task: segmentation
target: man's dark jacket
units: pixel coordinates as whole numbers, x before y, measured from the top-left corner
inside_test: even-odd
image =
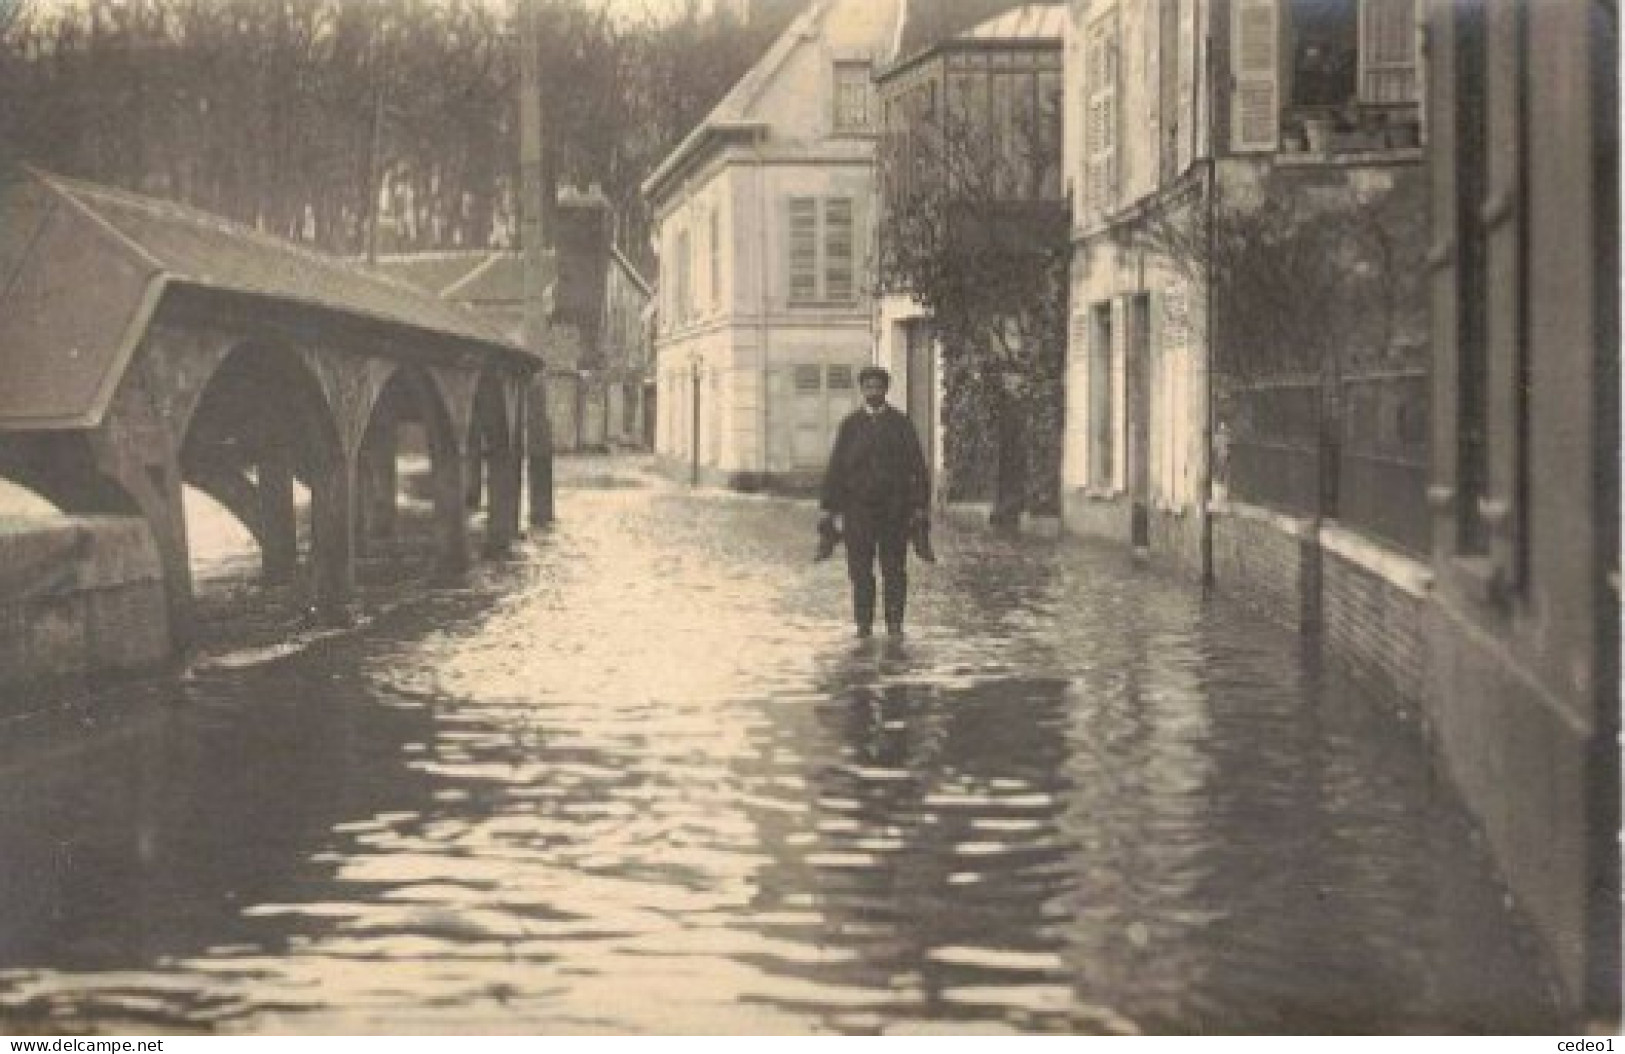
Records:
[[[855,508],[864,508],[883,515],[906,516],[913,511],[928,509],[930,496],[929,474],[914,427],[906,417],[888,404],[874,414],[862,407],[847,416],[840,424],[824,478],[820,505],[824,511],[845,513]]]

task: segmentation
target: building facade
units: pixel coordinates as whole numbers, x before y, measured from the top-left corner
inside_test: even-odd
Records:
[[[1432,250],[1429,260],[1434,358],[1431,511],[1430,716],[1454,780],[1475,807],[1511,885],[1545,937],[1564,984],[1591,1024],[1609,1032],[1619,1029],[1620,939],[1619,213],[1618,30],[1614,6],[1581,0],[1455,4],[1435,0],[1429,5]]]
[[[1519,907],[1533,922],[1578,1017],[1616,1029],[1619,1003],[1619,458],[1617,24],[1611,5],[1582,1],[1457,3],[1446,0],[1174,0],[1074,0],[1067,58],[1067,176],[1074,206],[1064,525],[1072,532],[1130,542],[1305,630],[1342,670],[1421,717],[1443,771],[1477,819]],[[1375,256],[1347,249],[1371,241]]]
[[[1066,174],[1074,209],[1064,502],[1069,529],[1123,541],[1213,574],[1212,495],[1237,497],[1235,476],[1248,470],[1268,499],[1259,504],[1306,516],[1325,516],[1318,490],[1334,477],[1320,466],[1322,376],[1299,333],[1262,331],[1226,266],[1255,272],[1283,261],[1238,258],[1235,245],[1256,238],[1240,225],[1256,212],[1259,222],[1308,231],[1340,223],[1354,230],[1391,199],[1421,193],[1419,34],[1413,0],[1366,0],[1337,5],[1308,0],[1176,0],[1074,0],[1067,58]],[[1399,348],[1411,348],[1410,369],[1420,360],[1419,294],[1413,293],[1374,334],[1352,325],[1347,344],[1325,356],[1393,365]],[[1419,412],[1384,391],[1380,411],[1391,417]],[[1422,493],[1422,457],[1412,441],[1410,489]],[[1413,381],[1406,393],[1414,405],[1422,386]],[[1291,201],[1295,216],[1274,207]],[[1421,246],[1412,224],[1410,250]]]
[[[659,166],[642,188],[653,209],[661,274],[654,366],[660,415],[654,434],[659,463],[672,474],[743,488],[803,488],[820,478],[837,423],[859,401],[855,374],[872,359],[872,268],[868,236],[873,216],[876,121],[871,75],[895,29],[897,0],[818,0],[796,20],[702,123]]]
[[[1062,59],[1067,10],[1061,4],[1006,4],[1004,11],[975,11],[988,17],[968,25],[951,18],[943,5],[909,0],[893,55],[875,79],[882,126],[879,239],[895,236],[886,220],[899,210],[920,206],[917,195],[941,194],[943,202],[961,195],[965,204],[1022,209],[1012,223],[1064,224],[1066,204],[1062,191],[1061,160],[1063,75]],[[941,343],[927,308],[908,292],[889,283],[876,303],[875,360],[891,372],[897,403],[910,415],[936,479],[946,483],[950,391],[946,385]],[[933,489],[936,500],[987,498],[976,481],[960,480]],[[956,178],[983,185],[954,190]],[[966,159],[978,170],[974,175],[963,171]]]

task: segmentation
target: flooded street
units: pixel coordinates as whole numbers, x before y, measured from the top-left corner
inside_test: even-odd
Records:
[[[187,675],[110,688],[44,715],[10,720],[0,741],[0,1029],[275,1032],[961,1032],[1556,1031],[1548,979],[1462,811],[1435,774],[1416,724],[1305,661],[1298,638],[1108,549],[942,531],[937,567],[915,565],[909,634],[902,642],[853,640],[842,560],[814,564],[810,505],[671,486],[620,462],[567,466],[557,527],[513,559],[289,656],[207,663]]]

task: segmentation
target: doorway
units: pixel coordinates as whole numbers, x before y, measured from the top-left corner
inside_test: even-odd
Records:
[[[903,323],[906,358],[906,375],[905,410],[915,429],[926,460],[928,473],[934,488],[936,463],[937,393],[936,358],[929,323],[921,318]]]

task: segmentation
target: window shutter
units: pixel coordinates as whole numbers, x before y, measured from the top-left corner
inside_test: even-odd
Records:
[[[1102,114],[1103,191],[1107,208],[1114,205],[1119,197],[1118,105],[1117,88],[1120,77],[1121,48],[1116,32],[1116,22],[1109,23],[1109,31],[1105,46],[1105,68],[1106,82],[1103,87]]]
[[[1195,158],[1197,121],[1193,112],[1196,95],[1196,58],[1194,54],[1196,36],[1194,0],[1185,0],[1178,5],[1178,83],[1176,124],[1180,130],[1175,149],[1176,168],[1182,174]]]
[[[1085,51],[1084,146],[1085,170],[1085,186],[1084,199],[1087,210],[1094,211],[1100,209],[1103,203],[1102,174],[1099,164],[1102,128],[1099,118],[1099,87],[1102,81],[1103,53],[1103,35],[1097,23],[1090,29]]]
[[[829,198],[824,203],[825,269],[825,298],[834,301],[849,301],[855,297],[853,201],[849,198]]]
[[[1359,57],[1360,65],[1360,100],[1372,104],[1399,104],[1415,102],[1417,98],[1417,31],[1415,23],[1415,0],[1361,0]]]
[[[1116,91],[1118,76],[1118,50],[1115,15],[1108,15],[1097,20],[1089,29],[1086,53],[1086,89],[1085,140],[1086,175],[1085,202],[1092,211],[1104,210],[1116,201],[1117,193],[1117,118]]]
[[[686,230],[679,233],[677,241],[677,266],[678,264],[676,314],[679,321],[685,321],[691,316],[692,306],[691,268],[692,260],[689,234]]]
[[[721,283],[721,247],[720,208],[713,203],[709,215],[710,227],[710,272],[709,277],[712,307],[718,309],[722,306]]]
[[[789,202],[788,214],[789,218],[788,246],[789,250],[789,298],[792,302],[816,300],[818,295],[817,254],[817,200],[813,198],[792,198]]]
[[[1276,149],[1280,116],[1279,87],[1279,18],[1276,0],[1233,0],[1233,64],[1234,82],[1231,119],[1231,147],[1238,152],[1270,151]]]

